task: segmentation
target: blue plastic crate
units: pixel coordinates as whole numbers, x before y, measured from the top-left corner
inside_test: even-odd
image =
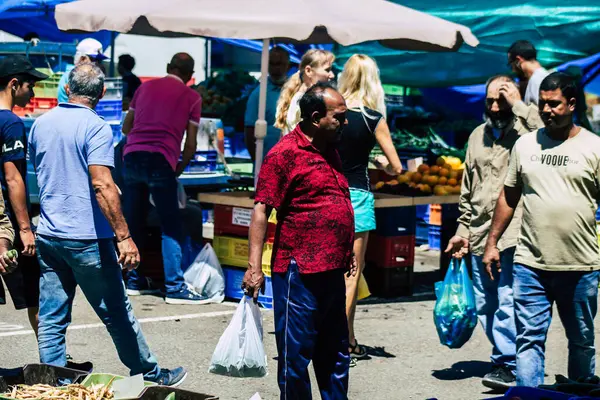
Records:
[[[225,296],[229,298],[239,300],[244,296],[241,286],[245,272],[245,269],[227,267],[223,267],[223,271],[225,278]],[[273,309],[273,294],[271,278],[266,276],[265,277],[265,293],[258,296],[258,303],[263,307],[269,309]]]
[[[416,208],[416,216],[417,220],[421,220],[428,221],[429,211],[429,206],[430,205],[427,204],[423,205],[417,205]]]
[[[113,143],[114,145],[118,144],[121,140],[123,136],[122,132],[122,128],[121,124],[111,123],[113,124],[109,124],[111,127],[113,134]]]
[[[415,233],[416,241],[415,240],[417,246],[430,243],[429,242],[429,225],[427,222],[423,221],[417,220],[416,225],[416,235]]]
[[[207,151],[197,151],[193,158],[185,169],[183,173],[209,173],[213,172],[217,170],[217,164],[218,154],[216,150],[209,150]]]
[[[415,235],[416,223],[416,207],[412,206],[406,206],[408,207],[375,208],[376,224],[376,233],[377,235],[386,237],[393,236]]]
[[[95,111],[96,109],[97,114],[104,118],[104,120],[108,122],[115,121],[121,122],[122,114],[122,100],[100,100],[96,106]]]
[[[429,225],[428,242],[429,248],[433,250],[441,250],[441,226],[431,225]]]

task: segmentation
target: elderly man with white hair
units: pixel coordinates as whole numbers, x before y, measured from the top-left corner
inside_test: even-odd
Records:
[[[38,340],[41,363],[66,366],[65,335],[70,322],[72,306],[77,286],[81,288],[86,298],[111,335],[121,361],[130,369],[131,375],[143,374],[144,379],[161,385],[176,386],[186,378],[186,372],[182,367],[170,370],[160,368],[145,339],[125,291],[121,268],[134,269],[139,264],[140,256],[121,211],[120,198],[110,172],[114,165],[114,153],[112,145],[112,131],[108,124],[95,113],[94,108],[104,93],[104,74],[95,64],[87,63],[75,67],[70,73],[67,88],[68,100],[36,120],[29,136],[29,156],[34,166],[40,190],[41,213],[36,243],[41,272],[40,287],[39,335]]]
[[[99,41],[93,38],[86,38],[77,44],[74,60],[75,65],[68,65],[65,72],[62,76],[59,82],[58,93],[57,98],[59,103],[68,102],[68,96],[66,90],[66,84],[67,86],[70,71],[76,66],[86,63],[93,63],[101,66],[102,61],[110,58],[103,53],[103,46]]]

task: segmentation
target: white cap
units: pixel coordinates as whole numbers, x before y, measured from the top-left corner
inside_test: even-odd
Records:
[[[102,45],[98,40],[91,38],[86,38],[79,43],[76,48],[76,52],[82,55],[86,55],[96,60],[100,61],[105,60],[110,58],[103,54],[103,49]]]

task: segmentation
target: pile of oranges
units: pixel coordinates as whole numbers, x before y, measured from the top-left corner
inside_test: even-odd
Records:
[[[419,192],[424,195],[431,194],[439,196],[460,194],[463,170],[460,160],[458,159],[446,157],[440,157],[436,160],[436,164],[431,166],[424,164],[420,165],[415,172],[409,171],[397,176],[397,178],[387,182],[378,182],[375,187],[376,190],[382,189],[386,185],[395,186],[399,185],[408,187]]]

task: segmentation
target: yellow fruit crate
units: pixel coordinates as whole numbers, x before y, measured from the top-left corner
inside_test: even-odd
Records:
[[[221,264],[236,267],[247,268],[249,251],[248,246],[249,242],[247,238],[241,238],[225,236],[215,236],[213,239],[213,247]],[[267,243],[263,247],[262,264],[263,273],[267,276],[271,277],[271,257],[273,249],[273,244]]]

